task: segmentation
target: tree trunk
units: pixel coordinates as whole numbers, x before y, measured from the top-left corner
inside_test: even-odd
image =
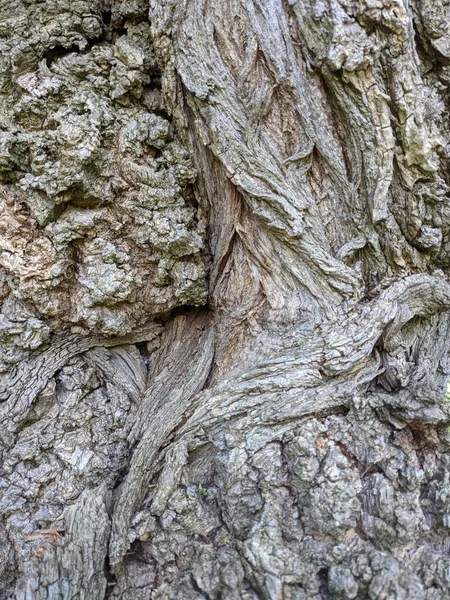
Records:
[[[450,20],[447,6],[437,0],[149,0],[20,0],[0,2],[0,294],[2,302],[0,321],[0,598],[24,600],[63,599],[191,600],[448,599],[450,595],[450,412],[445,392],[449,369],[450,252],[449,153]]]

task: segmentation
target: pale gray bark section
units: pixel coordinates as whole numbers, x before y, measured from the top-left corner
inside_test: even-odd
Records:
[[[44,2],[0,0],[0,514],[0,599],[266,600],[445,600],[450,597],[450,407],[445,394],[450,367],[450,228],[449,147],[450,23],[448,6],[435,0],[376,2],[369,0],[160,0]]]

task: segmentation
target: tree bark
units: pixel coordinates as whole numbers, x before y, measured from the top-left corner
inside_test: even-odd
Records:
[[[0,598],[24,600],[58,599],[199,600],[448,599],[450,595],[450,407],[446,398],[450,337],[450,221],[449,154],[450,22],[447,5],[434,0],[323,0],[60,0],[4,0],[0,4],[0,459]]]

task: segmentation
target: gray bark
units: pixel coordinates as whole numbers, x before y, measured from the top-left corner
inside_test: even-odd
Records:
[[[0,0],[0,599],[266,600],[447,600],[450,596],[450,406],[446,398],[450,337],[450,215],[449,160],[450,6],[438,0],[129,0]]]

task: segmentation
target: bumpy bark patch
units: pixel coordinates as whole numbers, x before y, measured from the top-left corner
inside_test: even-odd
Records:
[[[159,73],[154,56],[149,23],[126,21],[120,29],[102,21],[101,3],[77,3],[53,10],[44,4],[15,6],[15,17],[4,25],[3,51],[6,64],[1,84],[6,93],[1,102],[5,125],[1,138],[1,230],[0,263],[13,298],[36,310],[35,319],[48,320],[55,329],[70,325],[111,334],[127,333],[153,315],[183,304],[201,304],[205,302],[204,227],[199,220],[197,203],[192,185],[197,176],[189,155],[177,140],[169,118],[160,116]],[[44,323],[8,323],[6,313],[4,334],[16,335],[15,329],[35,330],[32,349],[48,334]]]

